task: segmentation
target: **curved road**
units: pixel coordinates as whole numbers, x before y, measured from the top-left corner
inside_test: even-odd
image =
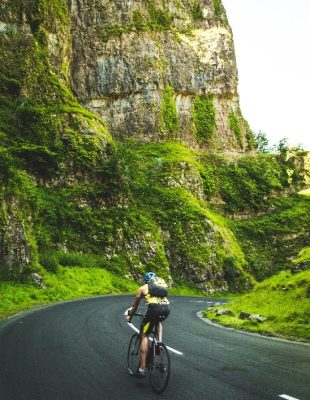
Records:
[[[133,331],[125,322],[122,314],[132,301],[132,296],[111,296],[64,303],[43,308],[15,317],[0,325],[0,400],[97,400],[156,399],[160,397],[152,392],[148,380],[138,380],[128,375],[126,368],[126,358],[129,339]],[[254,336],[220,328],[207,324],[195,315],[198,311],[206,308],[208,299],[181,297],[171,297],[171,313],[168,320],[164,322],[164,338],[167,345],[184,353],[182,356],[171,354],[172,372],[170,382],[161,398],[173,400],[187,400],[196,399],[225,400],[310,399],[310,346]]]

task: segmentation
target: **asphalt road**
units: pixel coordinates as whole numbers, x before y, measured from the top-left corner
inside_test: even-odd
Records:
[[[123,311],[130,306],[132,299],[129,295],[97,298],[54,305],[15,317],[0,325],[0,400],[91,400],[156,399],[160,398],[174,400],[208,399],[213,400],[251,400],[291,398],[302,400],[310,400],[310,346],[268,339],[219,328],[206,323],[195,315],[207,306],[208,299],[181,297],[171,297],[171,313],[164,325],[164,340],[167,345],[184,353],[183,356],[171,354],[171,379],[165,392],[160,397],[152,392],[148,379],[138,380],[128,375],[126,366],[127,346],[133,331],[123,319]]]

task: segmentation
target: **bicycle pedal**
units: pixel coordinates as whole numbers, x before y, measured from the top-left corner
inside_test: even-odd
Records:
[[[159,368],[161,373],[166,373],[167,371],[167,367],[163,365],[162,364]]]

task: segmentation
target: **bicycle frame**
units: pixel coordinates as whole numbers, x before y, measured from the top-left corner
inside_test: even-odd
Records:
[[[155,341],[156,344],[160,342],[157,340],[159,325],[160,322],[156,322],[154,327],[151,333],[148,335],[148,339],[151,341]],[[132,316],[137,316],[141,318],[142,320],[144,317],[145,316],[141,313],[136,313]],[[139,330],[135,329],[137,333],[142,334],[141,330],[141,326]],[[125,316],[128,311],[126,309]],[[132,323],[128,321],[128,324],[130,324]]]
[[[156,322],[154,328],[148,337],[149,339],[148,349],[146,357],[146,365],[148,370],[152,388],[157,393],[162,393],[166,387],[168,383],[170,375],[170,358],[166,346],[157,340],[157,336],[160,322]],[[129,374],[136,377],[140,363],[140,347],[142,336],[141,328],[139,333],[134,333],[131,338],[128,349],[127,360]],[[145,317],[142,313],[138,313],[133,316]]]

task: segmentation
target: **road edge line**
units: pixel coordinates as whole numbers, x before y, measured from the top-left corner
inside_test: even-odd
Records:
[[[271,336],[267,336],[253,332],[250,332],[242,330],[232,327],[227,327],[214,322],[202,316],[203,311],[199,311],[196,313],[197,317],[198,317],[206,323],[215,327],[223,329],[229,331],[233,331],[247,335],[252,336],[258,337],[262,339],[268,339],[270,340],[283,342],[296,345],[301,345],[309,347],[310,343],[294,341],[278,337]]]

